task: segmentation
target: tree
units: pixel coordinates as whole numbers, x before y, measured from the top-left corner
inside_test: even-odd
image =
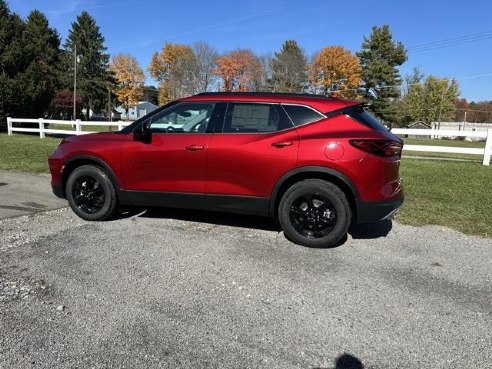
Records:
[[[86,118],[89,118],[89,110],[96,111],[106,106],[108,90],[113,90],[115,84],[114,79],[109,69],[109,55],[105,53],[107,49],[104,45],[104,39],[97,24],[90,14],[84,11],[77,18],[73,23],[67,39],[64,45],[65,49],[64,66],[64,84],[66,88],[73,87],[75,55],[77,55],[77,95],[80,95],[83,106],[86,110]]]
[[[348,98],[356,98],[358,89],[361,81],[361,67],[359,59],[349,51],[340,46],[331,46],[323,49],[315,55],[312,65],[310,67],[309,80],[316,92],[320,92],[326,95],[334,92],[338,96]]]
[[[280,52],[275,52],[274,56],[271,62],[273,91],[282,92],[302,92],[303,90],[307,75],[307,60],[305,54],[295,40],[287,40],[284,43]]]
[[[373,27],[372,32],[369,38],[365,37],[360,50],[356,55],[360,58],[362,69],[362,77],[366,100],[370,102],[372,106],[372,110],[381,118],[385,121],[390,122],[395,118],[396,110],[392,104],[393,100],[399,97],[400,91],[401,78],[397,67],[403,64],[407,59],[407,54],[404,45],[400,42],[394,41],[388,24],[381,27]]]
[[[237,49],[227,54],[223,55],[217,59],[217,67],[214,71],[215,74],[221,77],[223,84],[222,90],[227,91],[258,91],[263,83],[264,84],[265,77],[260,60],[249,50]]]
[[[41,117],[47,109],[57,83],[56,68],[59,58],[59,37],[56,31],[50,28],[46,17],[39,11],[32,11],[25,22],[17,15],[11,14],[5,1],[0,0],[0,129],[5,130],[6,116]]]
[[[410,117],[411,121],[422,121],[428,124],[435,122],[448,121],[455,119],[456,107],[455,102],[459,95],[459,87],[456,79],[440,78],[430,75],[420,83],[415,83],[409,86],[402,100],[403,101],[402,108],[403,106],[405,116]]]
[[[0,0],[0,128],[2,131],[6,129],[6,117],[11,116],[16,116],[22,112],[22,105],[19,100],[22,95],[21,83],[16,77],[22,69],[23,60],[22,45],[22,34],[24,27],[22,20],[16,15],[11,13],[5,1]]]
[[[56,90],[49,106],[48,117],[54,119],[70,119],[73,113],[73,102],[74,98],[73,95],[73,91],[68,89],[61,90]],[[79,114],[82,101],[79,96],[76,96],[76,106]]]
[[[149,85],[145,85],[143,88],[143,100],[151,103],[155,105],[159,105],[158,94],[158,90],[155,86]]]
[[[196,42],[191,47],[196,61],[195,72],[195,93],[206,92],[212,90],[216,82],[216,77],[213,73],[218,56],[217,50],[205,42]]]
[[[466,112],[466,121],[476,123],[484,123],[492,121],[492,101],[480,101],[478,102],[472,101],[468,104],[467,102],[465,106],[461,106],[458,102],[456,104],[457,108],[461,108],[463,110],[459,110],[461,117],[458,121],[465,121],[465,110]]]
[[[114,73],[116,82],[116,89],[115,91],[117,99],[121,102],[127,116],[130,107],[135,106],[142,97],[143,95],[143,87],[145,80],[145,76],[136,58],[129,54],[119,54],[114,56],[111,64],[110,65],[110,70]]]
[[[30,117],[41,117],[47,110],[58,84],[58,69],[61,55],[60,48],[60,38],[57,31],[49,27],[48,21],[44,14],[34,9],[28,16],[22,38],[24,54],[26,61],[26,68],[21,77],[25,99],[24,102],[24,115]]]
[[[181,44],[166,43],[160,53],[154,53],[149,68],[150,75],[159,82],[159,104],[164,104],[172,100],[182,97],[194,94],[195,90],[195,86],[196,60],[192,50],[189,46]]]
[[[456,112],[454,120],[454,121],[459,122],[466,121],[464,120],[468,121],[473,118],[468,114],[472,113],[467,111],[470,109],[470,105],[467,100],[466,98],[459,98],[455,100]]]

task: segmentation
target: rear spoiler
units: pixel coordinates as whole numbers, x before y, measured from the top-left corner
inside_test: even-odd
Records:
[[[353,110],[363,110],[371,105],[364,103],[359,103],[357,104],[351,105],[338,109],[325,113],[323,114],[327,117],[325,118],[330,118],[336,116],[344,114]]]

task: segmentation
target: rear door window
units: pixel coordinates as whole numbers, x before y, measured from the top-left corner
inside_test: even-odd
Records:
[[[292,125],[283,111],[275,104],[245,103],[230,103],[228,105],[223,132],[226,133],[263,133],[280,131],[292,127]]]

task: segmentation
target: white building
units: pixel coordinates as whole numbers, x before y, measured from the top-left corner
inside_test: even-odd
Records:
[[[121,105],[115,109],[121,114],[121,120],[136,120],[150,113],[159,107],[149,102],[140,102],[135,106],[130,108],[128,112],[128,117],[125,109]]]

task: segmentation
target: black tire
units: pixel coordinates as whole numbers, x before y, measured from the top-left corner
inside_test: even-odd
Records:
[[[278,210],[278,218],[285,235],[289,239],[298,244],[309,247],[331,247],[335,245],[346,235],[351,222],[351,210],[345,194],[339,187],[327,181],[316,179],[309,179],[298,182],[288,189],[281,199]]]
[[[66,184],[66,197],[72,210],[80,217],[85,220],[92,221],[97,221],[109,219],[115,214],[118,202],[115,187],[112,181],[106,172],[98,167],[90,165],[85,165],[77,168],[70,174]]]

